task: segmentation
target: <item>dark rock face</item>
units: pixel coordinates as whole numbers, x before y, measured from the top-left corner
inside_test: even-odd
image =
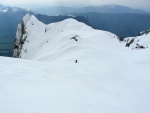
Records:
[[[127,40],[126,47],[129,47],[134,41],[134,37],[129,43]]]
[[[24,42],[26,41],[27,35],[25,28],[26,22],[30,19],[30,15],[28,13],[23,19],[23,21],[18,25],[15,41],[13,53],[13,57],[18,58],[22,56],[20,56]],[[26,52],[27,52],[27,50],[23,50]]]

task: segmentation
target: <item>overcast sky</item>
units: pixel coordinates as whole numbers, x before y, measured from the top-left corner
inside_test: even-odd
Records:
[[[61,6],[59,5],[65,6],[63,5],[70,6],[87,6],[94,5],[98,6],[96,5],[114,4],[122,5],[127,6],[134,8],[150,9],[150,0],[0,0],[0,4],[14,6],[19,6],[28,8],[29,6],[31,9],[32,5],[33,7],[37,6],[41,7],[46,6]]]

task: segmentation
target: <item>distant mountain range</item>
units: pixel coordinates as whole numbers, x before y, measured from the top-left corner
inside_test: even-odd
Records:
[[[149,24],[147,19],[149,19],[149,15],[143,11],[139,10],[132,9],[124,6],[114,5],[104,5],[106,6],[92,7],[87,7],[81,8],[83,10],[79,12],[71,13],[74,15],[63,15],[63,13],[60,14],[62,15],[56,16],[49,16],[38,14],[35,15],[38,19],[46,24],[53,23],[51,22],[56,22],[69,18],[73,18],[77,20],[93,27],[97,29],[106,30],[114,33],[121,37],[122,36],[130,36],[138,34],[141,31],[149,29]],[[33,14],[33,12],[29,10],[24,9],[15,7],[6,7],[2,5],[0,5],[0,38],[14,38],[18,23],[20,23],[23,16],[27,14],[27,13],[32,14]],[[124,30],[129,29],[130,25],[131,27],[134,25],[135,27],[138,23],[139,24],[142,26],[138,26],[134,29],[137,29],[137,27],[141,27],[140,30],[137,30],[136,33],[132,32],[133,30],[133,28],[130,29],[131,33],[127,33],[123,31],[120,30],[123,30],[115,26],[122,26]],[[101,9],[105,10],[105,12],[112,11],[110,12],[120,11],[120,12],[118,15],[118,13],[108,14],[109,13],[101,14],[95,12],[99,11],[99,12],[103,10],[99,10]],[[73,12],[76,9],[74,8],[70,8],[73,10],[66,10],[66,7],[56,7],[54,8],[61,9],[65,9],[60,11],[64,12],[67,11]],[[87,13],[91,10],[92,11],[96,11],[93,13]],[[126,12],[128,12],[133,13],[131,14],[124,14]],[[86,11],[88,12],[84,13],[81,12],[84,12]],[[120,14],[122,12],[125,12],[122,14]],[[128,24],[130,23],[134,23],[134,24]],[[139,13],[137,14],[133,14],[134,13]],[[139,17],[140,19],[140,20],[138,19]],[[142,12],[142,16],[141,14]],[[121,20],[121,24],[120,22]]]
[[[15,37],[15,33],[17,28],[17,24],[20,22],[21,22],[23,16],[27,14],[27,13],[31,14],[32,12],[28,10],[15,7],[4,7],[0,9],[0,29],[1,35],[0,33],[0,38],[13,38]]]
[[[141,31],[144,31],[150,29],[150,21],[149,23],[150,18],[150,14],[146,13],[141,14],[137,14],[133,13],[134,14],[129,13],[125,13],[121,14],[115,13],[110,14],[106,13],[73,13],[74,16],[78,15],[83,16],[87,18],[89,23],[96,29],[108,31],[113,33],[120,37],[120,38],[125,37],[137,36]]]
[[[149,24],[150,17],[150,13],[146,13],[145,11],[137,9],[134,9],[124,6],[112,4],[108,5],[98,6],[91,6],[79,8],[58,6],[54,7],[48,7],[40,9],[38,9],[35,11],[42,14],[53,15],[63,15],[70,14],[76,16],[84,16],[87,20],[90,25],[91,26],[96,29],[109,31],[115,34],[121,38],[124,37],[136,36],[140,33],[139,32],[149,29],[150,29],[150,22]]]
[[[55,16],[64,14],[64,15],[76,12],[85,13],[95,12],[96,13],[138,13],[136,14],[146,13],[145,11],[137,9],[133,9],[128,7],[119,5],[111,4],[111,5],[95,6],[89,6],[80,8],[70,7],[57,6],[53,7],[47,7],[39,9],[36,9],[35,12],[42,14],[54,16],[55,14]]]
[[[84,16],[77,16],[79,15],[75,16],[71,15],[66,15],[52,16],[43,15],[39,14],[35,14],[36,18],[45,24],[47,24],[57,22],[70,18],[72,18],[80,22],[82,22],[90,26],[92,26],[87,20]]]

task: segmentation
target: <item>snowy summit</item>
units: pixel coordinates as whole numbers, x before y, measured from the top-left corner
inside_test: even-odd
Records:
[[[150,52],[149,48],[150,44],[150,34],[147,34],[137,37],[130,38],[123,41],[120,41],[117,36],[109,32],[94,29],[73,19],[69,19],[59,22],[46,25],[39,21],[34,16],[26,15],[21,24],[18,25],[16,36],[16,40],[14,48],[14,56],[20,59],[12,58],[6,58],[2,57],[0,58],[1,62],[0,86],[1,87],[0,94],[0,105],[1,103],[0,112],[3,113],[149,113],[150,109],[150,59]],[[146,48],[136,48],[137,44]]]

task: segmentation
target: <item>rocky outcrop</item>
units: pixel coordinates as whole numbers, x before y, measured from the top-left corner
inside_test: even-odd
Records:
[[[30,15],[28,13],[23,19],[22,21],[18,26],[16,35],[15,40],[14,48],[13,57],[18,58],[20,57],[21,51],[24,43],[27,37],[26,30],[25,26],[26,24],[30,19]]]
[[[134,38],[132,39],[128,42],[127,40],[126,47],[128,47],[134,42]]]
[[[146,35],[150,33],[150,29],[145,31],[140,32],[139,36],[140,35],[141,36],[142,35]]]

